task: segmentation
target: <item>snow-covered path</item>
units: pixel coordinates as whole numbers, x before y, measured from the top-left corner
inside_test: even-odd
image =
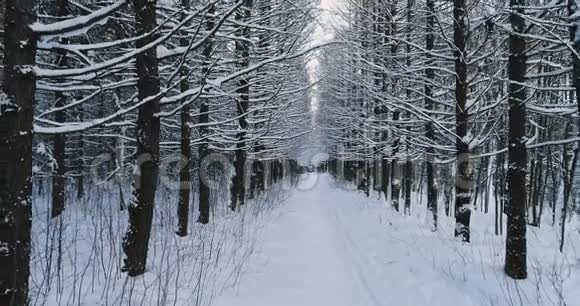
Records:
[[[237,287],[227,291],[215,301],[218,306],[354,306],[405,305],[479,305],[460,293],[460,289],[443,279],[430,266],[425,258],[411,254],[409,244],[388,233],[388,228],[370,215],[361,214],[355,203],[350,202],[348,196],[361,197],[355,193],[335,190],[326,176],[306,176],[295,193],[283,207],[278,218],[265,228],[260,250],[251,259]]]

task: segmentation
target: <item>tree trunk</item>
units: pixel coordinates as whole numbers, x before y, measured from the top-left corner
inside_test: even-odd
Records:
[[[51,216],[53,218],[60,216],[64,210],[65,206],[65,145],[66,139],[64,134],[56,134],[54,137],[53,156],[54,160],[53,165],[52,188],[52,193]],[[57,93],[55,97],[56,100],[55,105],[56,108],[61,107],[65,105],[65,96],[61,93]],[[55,122],[61,123],[65,122],[65,116],[64,111],[57,111],[55,114]],[[64,61],[62,59],[58,61]]]
[[[434,48],[435,18],[434,0],[427,0],[426,3],[428,15],[426,21],[427,25],[426,47],[427,51],[426,56],[426,75],[427,81],[424,89],[425,91],[425,102],[427,110],[434,111],[435,107],[432,96],[433,94],[432,83],[434,82],[435,72],[431,67],[433,63],[432,55],[431,53]],[[437,202],[438,192],[435,184],[436,168],[434,161],[434,149],[430,146],[427,150],[426,166],[427,182],[427,208],[431,215],[432,221],[432,229],[437,231]],[[426,139],[433,139],[434,135],[433,126],[432,122],[428,121],[426,125]]]
[[[77,141],[78,158],[77,171],[78,175],[77,180],[77,199],[79,200],[83,198],[85,193],[84,186],[84,159],[83,161],[84,155],[84,143],[82,135],[79,134]],[[84,116],[82,110],[79,114],[79,121],[82,121]]]
[[[32,150],[33,104],[36,87],[36,80],[31,68],[35,65],[36,45],[36,37],[29,27],[36,19],[32,0],[5,0],[0,6],[5,6],[5,11],[0,11],[4,21],[4,71],[0,71],[0,216],[0,275],[0,305],[18,306],[28,304],[28,282],[30,271],[31,200],[32,186]]]
[[[236,145],[234,168],[235,173],[232,179],[231,190],[231,209],[236,210],[239,206],[244,205],[246,184],[245,183],[246,176],[245,172],[246,162],[246,144],[245,140],[248,127],[247,116],[249,105],[249,75],[245,74],[240,77],[236,91],[238,98],[237,105],[239,120],[238,120],[240,131],[237,135],[238,141]],[[237,35],[244,38],[244,41],[236,40],[235,47],[237,59],[241,70],[249,67],[250,31],[249,27],[245,27],[240,26]],[[244,0],[244,4],[235,15],[235,19],[239,22],[246,22],[250,20],[253,0]]]
[[[467,10],[465,0],[454,0],[453,17],[454,15],[454,38],[455,52],[454,50],[456,81],[455,92],[456,106],[455,110],[456,118],[456,149],[457,153],[456,164],[456,175],[455,186],[456,190],[455,201],[456,218],[455,237],[460,237],[463,242],[470,242],[470,221],[471,213],[470,204],[472,188],[473,172],[469,156],[469,146],[465,139],[467,133],[469,116],[467,108],[467,91],[468,87],[466,55],[466,32]]]
[[[526,108],[525,104],[526,94],[524,85],[526,69],[525,40],[519,33],[523,33],[525,24],[524,20],[521,16],[524,12],[522,8],[525,4],[525,0],[510,0],[510,6],[512,10],[510,17],[511,24],[514,31],[509,37],[509,53],[508,74],[510,82],[509,89],[509,135],[508,156],[509,160],[508,175],[508,200],[506,248],[505,267],[506,274],[515,279],[525,279],[527,275],[527,265],[526,258],[527,254],[526,241],[526,181],[527,163],[526,132]]]
[[[400,145],[400,141],[398,132],[397,130],[395,137],[392,150],[391,177],[391,206],[397,211],[399,211],[399,203],[401,184],[401,168],[397,158]],[[393,1],[390,7],[390,30],[392,35],[397,35],[397,22],[395,19],[398,12],[397,11],[396,1]],[[396,122],[400,119],[400,111],[394,111],[392,118],[396,130],[399,128]],[[396,57],[398,52],[398,43],[393,43],[391,49],[391,56]],[[393,93],[397,93],[397,80],[395,79],[392,83],[392,89]]]
[[[178,219],[178,226],[176,234],[181,237],[187,236],[188,232],[190,198],[191,190],[191,161],[192,157],[191,144],[191,122],[190,109],[189,105],[184,105],[180,113],[181,125],[181,156],[179,193],[177,217]],[[189,89],[189,69],[187,61],[183,65],[181,72],[182,79],[180,83],[181,91],[184,92]],[[187,47],[189,45],[187,37],[182,37],[179,44],[183,47]],[[184,10],[189,9],[189,0],[182,0],[181,5]],[[181,18],[182,20],[186,18],[185,13]]]
[[[209,178],[203,178],[204,173],[203,169],[209,167],[209,164],[203,163],[209,154],[209,142],[208,134],[209,130],[207,125],[209,122],[209,101],[205,98],[200,99],[199,133],[203,140],[198,147],[198,171],[199,177],[198,181],[199,197],[198,195],[199,203],[198,208],[199,212],[198,223],[204,224],[208,224],[210,220],[210,193]],[[205,75],[209,73],[213,52],[213,39],[211,38],[206,41],[203,51],[202,75]],[[214,28],[215,25],[212,16],[215,12],[215,7],[211,6],[208,10],[208,16],[206,22],[206,28],[208,31]],[[207,175],[210,171],[204,171]]]
[[[54,218],[62,214],[65,208],[65,157],[66,135],[62,134],[56,134],[54,138],[53,157],[54,159],[52,185],[52,194],[51,217]],[[57,0],[56,16],[65,17],[69,15],[68,8],[68,0]],[[55,96],[55,108],[64,107],[66,99],[65,94],[61,92],[57,92]],[[60,67],[66,67],[66,52],[60,50],[57,54],[56,66]],[[65,123],[65,113],[64,109],[59,111],[55,112],[55,122],[61,123]]]
[[[123,271],[127,271],[130,276],[137,276],[145,273],[148,247],[151,229],[158,176],[159,158],[160,120],[156,115],[160,111],[159,98],[151,98],[159,94],[160,86],[156,49],[152,48],[137,55],[136,64],[138,79],[139,100],[152,99],[148,103],[139,107],[137,125],[137,157],[133,199],[129,206],[129,227],[123,241],[123,249],[126,255]],[[134,5],[136,24],[136,35],[143,35],[152,31],[156,26],[156,0],[134,0]],[[145,36],[137,41],[137,47],[140,48],[154,40],[155,36]]]
[[[407,155],[407,159],[405,163],[405,197],[404,214],[406,215],[410,215],[411,213],[411,195],[412,191],[413,175],[413,168],[412,163],[409,156]],[[408,154],[408,150],[407,153]]]
[[[398,212],[400,207],[399,202],[401,186],[401,168],[400,164],[398,160],[398,151],[400,146],[400,142],[397,136],[394,142],[393,147],[393,160],[391,164],[391,204],[394,209]],[[399,120],[400,112],[394,112],[393,117],[393,121],[395,122]]]
[[[561,217],[560,232],[560,241],[559,250],[562,254],[564,248],[565,242],[565,231],[568,213],[569,209],[569,205],[574,179],[574,175],[576,167],[578,154],[578,147],[571,152],[573,154],[568,154],[568,145],[564,145],[563,152],[564,155],[562,168],[563,168],[564,185],[563,204]],[[566,130],[570,136],[572,130],[572,126],[568,122]]]

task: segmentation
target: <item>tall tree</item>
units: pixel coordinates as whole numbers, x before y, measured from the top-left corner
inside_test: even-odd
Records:
[[[411,194],[413,175],[413,171],[412,162],[410,156],[410,142],[408,138],[405,138],[406,155],[405,168],[405,196],[404,215],[410,215],[411,203]],[[412,51],[411,46],[409,42],[411,41],[414,21],[414,14],[413,10],[415,6],[415,0],[407,0],[407,13],[406,11],[407,18],[406,41],[406,65],[407,69],[410,69],[412,64]],[[412,98],[412,92],[410,88],[411,86],[407,85],[406,94],[406,99],[410,101]],[[411,119],[411,113],[407,116]]]
[[[231,209],[235,210],[245,202],[246,157],[247,153],[245,140],[247,132],[248,126],[247,116],[249,107],[250,91],[250,87],[249,74],[244,74],[239,78],[236,91],[237,97],[237,103],[239,131],[237,134],[237,140],[235,153],[234,172],[231,187]],[[250,28],[242,23],[250,21],[253,3],[253,0],[243,0],[243,6],[236,12],[235,19],[239,22],[237,34],[240,38],[235,41],[235,51],[240,70],[248,68],[250,63]]]
[[[527,279],[527,264],[526,227],[526,201],[527,197],[526,186],[527,164],[526,131],[526,93],[525,89],[526,61],[526,44],[524,36],[525,24],[523,16],[526,0],[510,0],[510,21],[513,31],[509,35],[509,60],[508,64],[509,88],[509,134],[508,153],[509,165],[507,174],[508,178],[508,201],[505,269],[506,274],[515,279]]]
[[[189,210],[191,189],[191,161],[192,157],[191,144],[191,117],[189,104],[184,101],[180,116],[181,122],[181,165],[178,207],[178,224],[177,235],[183,237],[188,235]],[[189,88],[189,69],[187,60],[182,64],[180,88],[182,92],[186,92]],[[181,4],[183,12],[181,19],[185,20],[185,11],[189,9],[190,0],[182,0]],[[187,47],[189,43],[185,33],[181,32],[180,45],[183,47]]]
[[[65,174],[66,170],[65,159],[66,134],[55,134],[54,139],[53,154],[54,160],[53,164],[52,189],[52,198],[51,215],[53,219],[63,213],[65,206]],[[56,0],[56,16],[65,17],[69,15],[68,4],[68,0]],[[58,109],[63,107],[66,103],[66,97],[64,93],[58,90],[55,94],[55,108]],[[60,50],[57,54],[56,65],[59,67],[66,67],[66,52]],[[65,122],[65,110],[60,110],[55,112],[55,122],[61,123]],[[62,39],[60,43],[65,43]]]
[[[152,223],[154,205],[158,176],[159,161],[160,117],[155,115],[160,111],[159,99],[160,83],[157,53],[155,48],[150,48],[136,55],[136,65],[138,77],[138,97],[140,101],[150,100],[139,107],[137,123],[137,160],[136,164],[133,197],[128,209],[129,213],[129,226],[123,242],[123,248],[126,255],[123,270],[128,272],[129,276],[136,276],[145,273],[148,247]],[[156,0],[133,0],[137,35],[143,35],[137,42],[137,48],[141,48],[155,39],[153,35],[145,35],[155,29],[157,25],[156,18]]]
[[[36,48],[36,37],[29,25],[35,22],[34,0],[5,0],[0,7],[0,14],[4,22],[4,71],[0,70],[0,268],[0,305],[18,306],[28,304],[28,281],[30,272],[31,230],[32,155],[33,102],[36,88],[36,79],[32,68],[35,64]]]
[[[455,182],[456,186],[455,204],[456,212],[456,219],[455,236],[460,237],[463,242],[470,242],[470,222],[471,212],[470,205],[473,174],[470,163],[469,153],[470,153],[468,141],[466,138],[468,129],[467,91],[468,91],[466,48],[467,22],[467,8],[465,0],[454,0],[453,13],[454,37],[455,81],[455,105],[456,127],[456,178]]]
[[[393,159],[391,165],[391,206],[397,211],[399,211],[400,207],[399,201],[402,182],[401,181],[401,165],[398,159],[398,154],[400,150],[401,143],[400,138],[399,128],[397,124],[400,118],[400,110],[398,108],[393,112],[392,119],[396,132],[392,147],[392,157]],[[392,36],[396,35],[398,30],[397,25],[396,16],[398,12],[397,11],[396,1],[392,1],[389,14],[391,23],[390,30]],[[392,45],[390,52],[392,57],[394,58],[398,56],[398,48],[399,42],[395,41]],[[398,83],[395,79],[392,84],[392,90],[394,94],[397,90],[397,85]]]
[[[427,31],[425,40],[426,46],[426,65],[425,63],[426,69],[425,71],[426,79],[424,91],[425,95],[425,102],[427,110],[434,111],[433,90],[433,85],[435,77],[435,72],[433,68],[433,54],[435,35],[435,5],[434,0],[426,0],[427,13],[426,24]],[[427,187],[427,208],[431,214],[433,230],[437,230],[437,189],[435,185],[436,168],[434,162],[434,150],[431,146],[426,149],[427,156],[426,160]],[[434,135],[433,124],[431,121],[427,121],[426,126],[426,139],[433,139]]]
[[[199,201],[199,213],[198,222],[202,224],[207,224],[210,220],[210,192],[209,179],[201,177],[204,175],[203,167],[210,167],[204,163],[204,162],[209,153],[209,131],[208,127],[209,119],[209,103],[208,98],[201,98],[199,102],[200,103],[199,114],[199,134],[202,140],[198,148],[198,153],[199,165],[198,169],[199,179],[199,193],[198,197]],[[209,38],[205,43],[202,56],[202,75],[208,75],[211,63],[213,51],[213,39]],[[208,9],[208,13],[206,19],[206,28],[209,32],[214,26],[213,15],[215,12],[215,6],[213,5]],[[209,175],[209,172],[204,172],[208,175]]]

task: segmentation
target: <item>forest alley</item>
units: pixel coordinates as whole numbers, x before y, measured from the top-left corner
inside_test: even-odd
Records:
[[[419,254],[412,254],[415,246],[397,231],[391,231],[378,221],[377,215],[365,215],[355,199],[362,196],[350,191],[345,191],[332,186],[330,176],[311,174],[303,177],[299,187],[281,209],[277,218],[265,228],[260,247],[247,264],[247,269],[236,287],[217,299],[217,306],[293,306],[297,305],[308,306],[330,305],[337,306],[422,305],[476,305],[456,287],[431,268],[430,262]]]
[[[0,306],[127,305],[166,306],[580,306],[580,1],[355,0],[0,0]]]

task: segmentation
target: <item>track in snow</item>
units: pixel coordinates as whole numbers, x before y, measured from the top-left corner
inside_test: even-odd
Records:
[[[439,277],[424,258],[414,257],[404,239],[388,232],[388,228],[367,215],[363,215],[352,200],[352,193],[333,189],[327,176],[314,177],[304,176],[299,188],[283,207],[278,218],[266,227],[260,242],[262,246],[247,264],[248,270],[241,278],[237,287],[227,291],[215,301],[217,306],[326,306],[449,305],[453,304],[465,306],[476,305],[468,297],[460,294],[459,289]]]

